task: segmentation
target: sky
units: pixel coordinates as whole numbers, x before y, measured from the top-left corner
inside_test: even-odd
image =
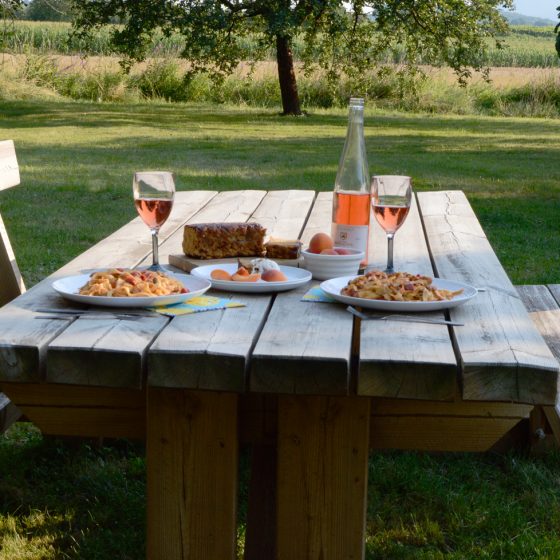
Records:
[[[514,0],[515,8],[515,12],[525,15],[551,19],[552,20],[557,20],[558,16],[557,7],[560,6],[560,0]]]

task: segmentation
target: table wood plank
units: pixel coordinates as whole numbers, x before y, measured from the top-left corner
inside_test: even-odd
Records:
[[[560,284],[551,284],[547,286],[553,296],[558,304],[559,306],[560,304]]]
[[[556,359],[560,361],[560,297],[559,285],[539,286],[528,285],[526,286],[517,286],[517,290],[521,297],[535,325],[543,337]],[[542,406],[542,410],[556,439],[557,445],[560,444],[560,398],[554,405]]]
[[[272,392],[300,394],[347,394],[349,390],[349,368],[352,340],[352,318],[340,305],[306,302],[302,302],[301,298],[312,285],[319,285],[315,280],[312,284],[297,290],[277,294],[269,316],[260,335],[252,355],[249,383],[250,390],[257,392]],[[332,193],[319,193],[310,214],[301,237],[306,248],[312,235],[320,231],[329,232],[332,209]]]
[[[356,397],[311,397],[281,396],[279,400],[278,483],[278,545],[277,560],[309,559],[336,560],[357,560],[364,557],[369,419],[370,400]]]
[[[537,328],[555,357],[560,360],[560,307],[557,301],[546,286],[540,286],[529,285],[525,286],[517,286],[517,290],[521,297],[524,304]]]
[[[26,418],[32,422],[45,434],[90,437],[124,437],[138,439],[145,439],[146,425],[145,417],[146,405],[146,392],[137,390],[81,386],[47,383],[2,383],[0,387],[21,409]]]
[[[170,320],[166,317],[144,317],[133,321],[113,319],[96,319],[85,317],[75,321],[53,341],[48,346],[46,379],[50,382],[97,386],[141,388],[143,383],[145,351],[151,342]]]
[[[242,308],[218,311],[174,318],[153,344],[149,354],[149,373],[148,382],[151,386],[232,391],[244,391],[246,387],[246,370],[251,350],[266,318],[272,298],[270,294],[253,296],[242,294],[228,294],[224,292],[208,292],[247,304]],[[313,191],[275,191],[258,200],[252,212],[244,211],[251,221],[258,220],[271,236],[297,238],[302,230],[314,197]],[[229,206],[209,204],[205,214],[209,221],[222,221],[223,209]],[[167,251],[173,252],[174,244],[172,237],[162,248],[163,254]],[[233,196],[228,193],[221,193],[217,200],[223,195]],[[232,218],[229,213],[225,219]]]
[[[357,320],[361,325],[360,358],[360,369],[358,377],[358,394],[371,396],[443,400],[453,399],[456,393],[457,363],[448,328],[442,325],[398,322],[365,322]],[[396,269],[433,276],[433,272],[416,202],[414,200],[409,215],[395,237],[394,259]],[[378,224],[372,222],[370,248],[370,266],[382,269],[386,267],[386,236]],[[429,314],[437,318],[444,318],[443,313]]]
[[[39,381],[45,378],[47,345],[69,326],[69,321],[54,319],[35,320],[38,314],[33,310],[42,307],[53,308],[70,306],[51,287],[53,280],[67,275],[76,274],[86,269],[119,266],[135,266],[151,253],[151,245],[149,232],[141,220],[137,218],[82,254],[0,310],[0,380],[9,381]],[[198,210],[204,207],[217,193],[207,191],[178,192],[171,217],[161,230],[160,236],[163,241],[178,229],[182,223]]]
[[[217,197],[213,199],[211,203],[199,211],[187,221],[184,223],[202,223],[225,222],[229,223],[236,222],[245,222],[254,214],[255,210],[267,194],[265,190],[238,190],[234,191],[224,191],[219,193]],[[180,242],[175,239],[175,252],[181,252],[182,242],[182,232],[178,238]]]
[[[268,193],[249,221],[258,223],[267,229],[267,236],[288,239],[297,239],[299,238],[306,215],[302,218],[302,214],[309,211],[313,203],[315,196],[314,191],[308,190],[284,190],[280,191],[272,191]]]
[[[498,260],[464,194],[460,191],[419,193],[418,197],[432,255],[439,277],[461,281],[486,290],[469,303],[449,311],[452,318],[466,324],[454,330],[455,342],[463,366],[462,393],[465,400],[500,400],[531,403],[552,404],[556,402],[558,379],[558,364],[531,320],[522,302]]]
[[[289,292],[278,294],[252,355],[250,377],[250,390],[257,392],[334,395],[347,394],[349,390],[349,366],[352,337],[352,316],[336,304],[301,302],[309,286]]]
[[[238,446],[237,439],[237,395],[215,392],[187,391],[149,388],[147,420],[147,558],[151,560],[194,560],[207,559],[234,560],[235,555]]]

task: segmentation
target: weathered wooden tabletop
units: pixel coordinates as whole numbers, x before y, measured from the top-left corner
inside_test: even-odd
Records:
[[[152,242],[147,228],[138,217],[0,310],[0,387],[36,424],[52,433],[147,437],[147,556],[148,560],[235,559],[238,445],[247,440],[254,448],[245,559],[335,560],[363,558],[367,488],[367,458],[370,447],[390,447],[481,451],[489,448],[538,405],[555,405],[558,391],[558,365],[499,262],[464,194],[459,191],[418,193],[409,217],[395,237],[395,268],[465,282],[481,290],[473,300],[449,311],[449,318],[465,324],[459,327],[392,321],[361,322],[346,311],[343,304],[301,302],[309,286],[277,294],[219,294],[244,303],[245,307],[173,317],[143,317],[138,320],[78,317],[52,318],[37,309],[77,307],[56,294],[51,285],[55,279],[93,268],[132,267],[149,263]],[[253,221],[262,224],[272,237],[301,238],[305,246],[315,232],[330,230],[332,194],[287,190],[283,191],[179,192],[171,216],[160,232],[160,260],[180,251],[184,223]],[[369,264],[383,269],[386,259],[386,241],[382,230],[373,222]]]
[[[418,203],[395,238],[395,259],[398,269],[437,275],[449,279],[463,281],[485,290],[468,304],[450,311],[450,317],[466,324],[462,328],[390,321],[361,324],[360,345],[353,338],[353,318],[342,305],[301,302],[307,287],[275,295],[232,294],[227,296],[247,304],[242,308],[172,318],[147,317],[139,321],[37,318],[36,308],[71,307],[50,288],[54,279],[92,268],[141,265],[149,259],[150,247],[146,226],[137,218],[0,310],[0,381],[39,382],[138,388],[146,381],[151,386],[229,391],[343,395],[356,391],[358,395],[444,400],[450,400],[461,394],[463,399],[548,404],[556,402],[558,364],[536,330],[462,192],[418,193]],[[180,252],[183,223],[209,221],[254,221],[263,224],[271,236],[294,238],[301,237],[305,244],[316,231],[330,231],[331,194],[288,190],[284,191],[179,192],[172,215],[161,231],[161,255]],[[370,248],[370,263],[383,267],[387,247],[381,229],[374,223]]]

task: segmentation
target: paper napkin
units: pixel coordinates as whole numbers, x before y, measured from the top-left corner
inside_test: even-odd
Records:
[[[329,295],[324,292],[319,286],[314,286],[303,296],[301,301],[312,302],[332,303],[337,301]]]
[[[229,299],[210,296],[199,296],[181,303],[169,306],[154,307],[153,310],[168,316],[176,316],[221,309],[231,308],[244,307],[244,303],[233,301]]]

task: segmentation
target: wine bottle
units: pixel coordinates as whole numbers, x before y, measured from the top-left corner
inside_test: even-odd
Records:
[[[348,247],[365,251],[365,257],[362,266],[367,265],[371,199],[369,184],[369,175],[364,135],[364,100],[360,98],[351,98],[349,105],[349,116],[347,134],[336,177],[334,189],[332,219],[332,235],[335,246]]]

